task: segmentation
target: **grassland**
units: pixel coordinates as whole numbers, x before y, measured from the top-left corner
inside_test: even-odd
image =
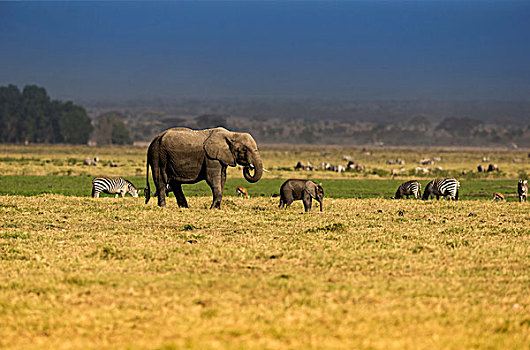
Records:
[[[520,173],[530,173],[526,153],[476,150],[443,154],[444,169],[457,172],[472,168],[485,154],[503,170],[496,174],[462,177],[462,201],[395,201],[387,199],[404,178],[392,178],[370,170],[386,168],[385,159],[440,155],[441,150],[379,150],[362,160],[363,150],[326,148],[331,155],[322,155],[322,150],[265,148],[262,153],[270,172],[256,185],[246,183],[237,169],[231,169],[221,210],[207,210],[211,203],[210,189],[201,183],[184,187],[192,209],[179,209],[173,199],[165,209],[156,207],[155,200],[144,206],[142,198],[89,198],[91,177],[101,173],[127,177],[139,185],[144,184],[144,148],[30,147],[2,146],[0,159],[0,349],[160,349],[189,348],[282,349],[331,348],[380,349],[530,349],[530,204],[514,202],[515,182]],[[311,177],[323,183],[326,192],[325,211],[304,214],[302,204],[296,201],[289,210],[278,211],[276,193],[286,177]],[[343,154],[351,154],[370,169],[367,173],[295,172],[289,169],[299,160],[340,160]],[[235,185],[245,185],[253,196],[250,200],[233,197]],[[490,202],[491,191],[500,191],[511,196],[509,203]],[[97,167],[82,166],[82,158],[98,155],[101,160]],[[104,165],[111,160],[122,165],[116,169]],[[424,185],[430,178],[420,178]]]
[[[529,206],[520,203],[395,201],[380,199],[327,199],[325,211],[304,215],[300,202],[287,211],[278,211],[274,198],[225,198],[223,211],[209,211],[210,197],[190,197],[191,210],[179,210],[172,201],[167,209],[143,205],[142,199],[85,198],[45,195],[33,197],[1,196],[0,263],[0,345],[7,348],[166,348],[363,348],[370,349],[413,348],[417,349],[450,348],[524,349],[530,343]]]
[[[439,175],[455,175],[463,179],[516,179],[530,174],[530,159],[526,150],[464,149],[424,148],[401,149],[397,148],[357,148],[353,147],[313,146],[300,147],[290,146],[264,146],[259,149],[265,166],[270,171],[265,178],[285,178],[293,175],[293,168],[298,161],[309,162],[319,166],[323,162],[346,165],[347,161],[343,160],[344,156],[352,157],[354,161],[366,167],[366,172],[349,172],[340,174],[326,171],[306,172],[297,172],[298,176],[332,179],[365,178],[385,179],[390,177],[390,169],[405,167],[405,172],[396,178],[407,178],[411,176],[429,178]],[[140,147],[33,146],[0,145],[0,175],[94,176],[103,174],[121,176],[144,176],[145,168],[146,148]],[[428,168],[441,167],[443,170],[437,174],[410,174],[422,158],[440,157],[443,159]],[[492,173],[476,173],[477,164],[487,165],[490,163],[498,164],[500,171]],[[82,161],[88,157],[96,157],[100,159],[99,166],[85,166]],[[242,178],[241,171],[236,168],[228,168],[228,178]],[[398,158],[405,160],[405,165],[388,165],[385,161]],[[108,166],[111,161],[121,166],[114,168]],[[483,156],[489,158],[487,162],[482,161]],[[467,175],[461,175],[464,170]]]

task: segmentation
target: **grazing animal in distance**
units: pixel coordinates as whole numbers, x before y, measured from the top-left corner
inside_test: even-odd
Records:
[[[500,201],[505,201],[505,198],[503,194],[498,192],[495,192],[493,195],[493,201],[497,202]]]
[[[496,164],[489,164],[487,171],[488,172],[499,171],[498,165]]]
[[[299,160],[294,168],[296,170],[305,170],[305,168],[304,164],[300,161]]]
[[[93,166],[97,166],[99,159],[98,157],[93,157],[95,158],[85,158],[83,164],[86,165]]]
[[[322,186],[309,180],[289,179],[283,183],[280,189],[280,197],[279,208],[289,207],[294,200],[302,200],[304,205],[305,212],[311,211],[312,199],[314,199],[318,201],[320,205],[320,211],[323,211],[323,202],[324,192]]]
[[[399,186],[396,192],[394,197],[391,198],[394,199],[402,199],[406,196],[408,200],[410,195],[414,196],[415,200],[420,198],[421,188],[421,184],[416,180],[411,180],[406,182],[405,182]]]
[[[344,172],[345,170],[344,166],[340,165],[332,165],[326,170],[328,170],[340,173]]]
[[[92,198],[99,198],[99,193],[102,192],[109,194],[115,194],[116,199],[121,193],[122,199],[128,193],[135,198],[138,197],[138,191],[134,185],[129,181],[122,178],[113,178],[104,176],[93,178],[92,185]]]
[[[477,167],[477,172],[485,172],[485,168],[481,165],[483,164],[479,164]]]
[[[527,180],[519,180],[518,185],[518,193],[519,201],[522,202],[526,202],[527,197],[528,193],[528,184]]]
[[[440,196],[447,197],[453,200],[458,200],[459,190],[460,185],[459,181],[453,178],[444,178],[442,179],[435,179],[428,183],[423,194],[422,199],[427,200],[436,196],[438,201]]]
[[[250,197],[246,188],[242,186],[237,186],[236,189],[236,194],[237,192],[238,196],[242,196],[247,198],[251,198]]]

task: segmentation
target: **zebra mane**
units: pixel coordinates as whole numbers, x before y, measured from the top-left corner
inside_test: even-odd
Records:
[[[123,180],[127,183],[133,188],[136,190],[138,189],[132,184],[133,183],[128,180],[124,179]]]

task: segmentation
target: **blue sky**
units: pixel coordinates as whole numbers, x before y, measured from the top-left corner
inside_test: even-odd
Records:
[[[106,99],[198,97],[203,98],[232,97],[305,97],[359,99],[479,99],[530,100],[530,2],[508,1],[382,1],[328,2],[0,2],[0,85],[15,84],[21,87],[26,84],[37,84],[45,87],[54,98],[81,100]]]

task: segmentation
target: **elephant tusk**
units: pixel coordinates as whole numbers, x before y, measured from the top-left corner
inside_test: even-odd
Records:
[[[249,164],[249,167],[250,169],[254,169],[254,165],[253,164]]]
[[[265,168],[263,168],[264,173],[265,172],[269,172],[269,170]]]

